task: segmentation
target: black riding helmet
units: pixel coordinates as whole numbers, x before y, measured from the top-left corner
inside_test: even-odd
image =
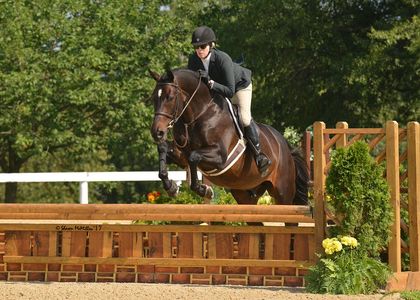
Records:
[[[206,26],[200,26],[195,29],[192,35],[192,40],[191,42],[193,46],[198,46],[211,43],[216,41],[216,37],[215,34],[212,29]]]

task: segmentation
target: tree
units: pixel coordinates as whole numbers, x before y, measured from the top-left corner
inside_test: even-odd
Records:
[[[220,46],[234,57],[245,55],[245,65],[252,69],[254,74],[254,89],[253,112],[256,119],[271,124],[280,130],[290,125],[303,129],[317,120],[322,120],[330,126],[338,121],[347,120],[353,127],[382,126],[384,111],[387,117],[399,116],[401,121],[407,121],[409,115],[413,116],[413,108],[409,114],[403,112],[419,102],[416,93],[416,64],[412,62],[418,58],[418,48],[414,39],[411,53],[400,51],[381,51],[381,56],[377,55],[378,35],[376,31],[388,30],[398,24],[403,24],[418,13],[418,4],[414,1],[340,1],[330,0],[314,2],[310,1],[281,1],[265,0],[248,2],[232,0],[230,6],[215,11],[212,6],[212,21],[218,34]],[[388,81],[390,74],[380,69],[390,62],[398,62],[399,66],[393,73],[390,87]],[[406,36],[406,26],[401,29],[406,43],[419,32],[417,27],[411,27],[412,37]],[[388,105],[383,101],[384,97],[380,89],[379,83],[388,84],[387,93]],[[402,87],[412,96],[408,96],[395,97],[395,93],[400,94],[397,87]],[[371,77],[369,85],[362,82]],[[397,75],[403,71],[407,73],[402,77]],[[377,87],[370,90],[374,80]],[[391,103],[397,101],[399,110]],[[407,91],[406,86],[413,87]]]
[[[178,65],[182,60],[181,54],[187,47],[186,37],[191,30],[191,23],[180,20],[180,14],[163,8],[160,1],[125,0],[121,1],[88,1],[76,0],[68,1],[50,0],[26,1],[19,0],[0,2],[0,17],[2,28],[0,35],[0,109],[2,113],[0,120],[0,167],[3,172],[18,172],[31,157],[65,151],[68,160],[79,162],[89,153],[112,150],[110,162],[128,148],[135,156],[135,161],[150,160],[153,153],[149,130],[152,108],[138,99],[146,99],[151,92],[153,83],[147,76],[148,67],[162,72],[164,65]],[[17,184],[6,184],[5,200],[10,203],[16,200]],[[188,1],[177,1],[176,7],[187,6]],[[128,165],[123,166],[116,166],[122,169]]]
[[[419,119],[420,113],[420,78],[418,73],[420,69],[420,24],[419,5],[406,0],[406,7],[390,18],[390,26],[386,28],[374,28],[370,33],[371,43],[367,52],[364,56],[356,60],[355,67],[349,77],[349,83],[360,86],[361,93],[370,109],[360,110],[361,118],[368,119],[374,119],[381,123],[391,119],[403,122]]]

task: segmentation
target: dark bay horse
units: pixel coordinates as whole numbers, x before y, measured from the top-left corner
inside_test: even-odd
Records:
[[[159,157],[159,175],[168,194],[175,195],[177,191],[177,185],[168,178],[167,163],[168,158],[180,166],[190,171],[191,189],[201,196],[208,200],[214,195],[212,189],[198,180],[197,172],[201,171],[206,179],[215,185],[229,189],[236,200],[239,204],[256,204],[260,196],[266,191],[274,198],[277,204],[289,204],[306,205],[309,179],[306,163],[298,150],[292,149],[288,143],[280,133],[268,125],[258,124],[262,152],[272,160],[267,176],[261,177],[254,159],[252,150],[245,148],[242,135],[230,113],[228,101],[218,94],[212,95],[207,86],[201,81],[198,73],[185,69],[174,69],[161,76],[153,72],[149,72],[157,83],[152,95],[155,115],[151,130],[152,136],[158,145]],[[172,129],[173,141],[169,141],[167,135]]]

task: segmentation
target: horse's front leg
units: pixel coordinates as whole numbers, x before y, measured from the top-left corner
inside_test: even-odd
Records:
[[[162,181],[164,188],[167,191],[168,195],[172,197],[177,195],[178,191],[178,187],[176,183],[172,180],[169,179],[168,174],[167,164],[166,162],[168,151],[168,145],[166,141],[165,141],[158,144],[159,162],[159,172],[158,176]]]
[[[189,162],[191,174],[191,190],[195,191],[198,195],[204,198],[204,202],[206,203],[210,203],[210,200],[213,198],[214,194],[212,187],[204,184],[200,184],[199,180],[198,179],[198,165],[202,160],[206,158],[206,152],[202,153],[197,151],[193,151],[190,155],[188,160]]]

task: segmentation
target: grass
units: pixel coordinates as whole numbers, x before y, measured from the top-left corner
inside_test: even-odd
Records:
[[[404,291],[406,292],[401,292],[401,298],[407,300],[420,300],[420,291]]]

